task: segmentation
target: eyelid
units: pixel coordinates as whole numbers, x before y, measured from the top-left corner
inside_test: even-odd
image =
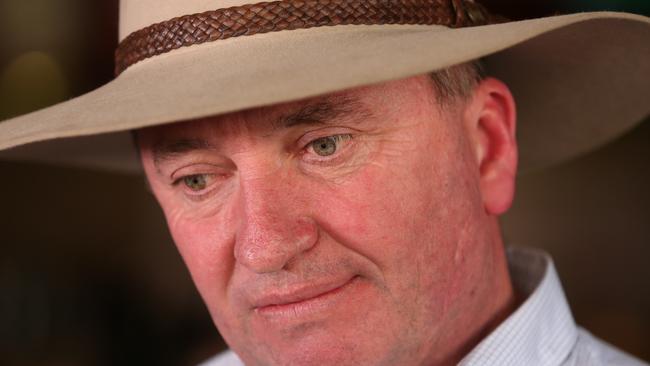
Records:
[[[175,186],[179,185],[184,180],[187,178],[198,176],[211,177],[216,176],[216,174],[204,173],[200,173],[196,174],[189,174],[180,176],[172,180],[172,185]]]
[[[320,138],[324,138],[332,136],[341,136],[348,135],[353,136],[358,130],[352,128],[340,126],[328,126],[308,131],[297,140],[298,148],[304,148],[314,141]]]
[[[313,149],[313,144],[318,141],[321,140],[328,139],[332,139],[337,143],[341,143],[346,142],[352,139],[352,135],[350,134],[337,134],[333,135],[329,135],[321,137],[315,139],[310,141],[304,148],[308,148]],[[338,144],[337,147],[338,149]]]
[[[229,171],[223,167],[218,165],[207,163],[193,163],[185,165],[174,170],[170,175],[170,180],[174,183],[179,181],[186,177],[197,175],[228,175]]]

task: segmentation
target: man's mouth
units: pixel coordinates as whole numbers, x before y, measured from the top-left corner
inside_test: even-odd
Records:
[[[341,280],[329,282],[318,285],[309,285],[297,286],[293,289],[269,293],[261,297],[255,301],[254,311],[258,314],[266,318],[282,319],[291,318],[299,318],[325,310],[336,302],[346,289],[357,282],[358,276],[355,276]]]

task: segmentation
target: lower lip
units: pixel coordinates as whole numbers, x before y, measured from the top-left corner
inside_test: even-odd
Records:
[[[275,320],[279,321],[293,319],[301,319],[321,313],[327,310],[337,303],[347,290],[355,286],[359,278],[355,276],[343,285],[339,287],[321,294],[315,297],[297,302],[285,304],[267,306],[255,309],[256,313],[270,320]]]

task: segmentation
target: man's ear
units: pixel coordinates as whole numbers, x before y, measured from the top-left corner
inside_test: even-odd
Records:
[[[502,82],[493,78],[486,78],[476,87],[473,99],[466,110],[466,120],[472,140],[479,169],[480,181],[480,188],[486,212],[491,215],[500,215],[506,212],[510,207],[514,197],[518,155],[516,140],[516,108],[513,96],[508,87]]]

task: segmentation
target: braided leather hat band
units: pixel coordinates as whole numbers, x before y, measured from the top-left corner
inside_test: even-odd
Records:
[[[132,65],[147,58],[166,53],[178,48],[235,37],[280,31],[339,25],[380,25],[389,24],[440,25],[455,28],[482,25],[496,22],[496,18],[491,15],[479,4],[470,0],[281,0],[240,6],[183,16],[152,25],[132,33],[119,44],[115,56],[115,74],[118,75]]]

